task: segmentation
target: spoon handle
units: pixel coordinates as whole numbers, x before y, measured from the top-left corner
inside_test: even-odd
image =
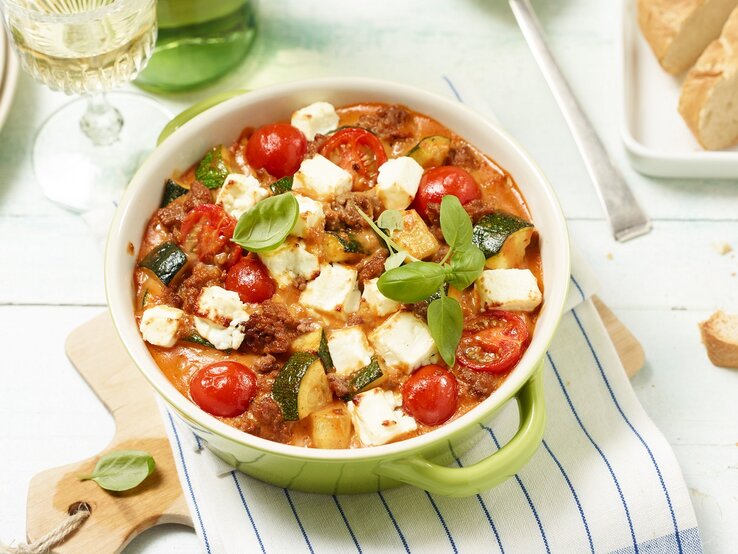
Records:
[[[540,69],[544,76],[565,118],[601,201],[607,214],[615,239],[623,242],[649,232],[651,228],[651,222],[640,206],[622,175],[614,165],[597,134],[580,106],[545,41],[540,24],[528,0],[509,0],[512,11]]]

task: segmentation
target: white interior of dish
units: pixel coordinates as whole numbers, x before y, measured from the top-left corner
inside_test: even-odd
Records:
[[[565,221],[552,189],[538,168],[523,150],[502,131],[475,112],[458,103],[403,85],[381,81],[353,78],[338,78],[295,82],[258,90],[230,100],[198,116],[177,130],[150,156],[132,179],[113,220],[107,246],[105,266],[106,294],[115,325],[130,355],[147,378],[168,403],[200,425],[220,435],[262,450],[290,456],[318,459],[349,459],[383,457],[435,442],[491,412],[522,386],[534,372],[552,337],[561,314],[569,281],[569,245]],[[135,258],[126,252],[129,241],[138,249],[147,221],[160,203],[163,184],[173,171],[186,169],[214,144],[232,142],[245,126],[257,126],[279,120],[288,120],[294,109],[319,100],[330,102],[337,106],[372,101],[403,104],[414,110],[431,116],[489,155],[513,176],[525,198],[540,236],[544,273],[544,305],[530,346],[517,367],[496,392],[469,413],[433,432],[401,442],[365,449],[343,450],[320,450],[281,444],[244,433],[221,422],[203,411],[177,391],[158,368],[140,336],[133,313],[134,295],[132,280]]]

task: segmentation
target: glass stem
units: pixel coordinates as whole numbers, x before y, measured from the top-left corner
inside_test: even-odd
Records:
[[[108,101],[104,93],[100,92],[96,92],[87,97],[87,108],[80,122],[80,128],[95,146],[104,146],[112,144],[118,139],[124,122],[121,113],[113,106]]]

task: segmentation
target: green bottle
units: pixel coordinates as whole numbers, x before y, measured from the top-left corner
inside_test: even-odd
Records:
[[[256,28],[253,0],[157,0],[158,36],[154,52],[146,67],[136,80],[136,84],[148,90],[159,92],[173,92],[193,89],[212,82],[238,65],[248,52],[255,36]]]

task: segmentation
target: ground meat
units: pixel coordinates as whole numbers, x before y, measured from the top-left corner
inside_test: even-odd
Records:
[[[350,389],[347,381],[335,373],[328,373],[327,376],[329,383],[329,385],[334,394],[338,398],[342,398],[350,394]]]
[[[489,214],[495,211],[495,207],[493,203],[482,199],[477,199],[471,201],[464,205],[464,208],[469,215],[473,223],[475,223],[485,215]]]
[[[220,286],[223,282],[223,271],[216,266],[198,262],[194,267],[191,274],[181,284],[177,292],[178,296],[182,299],[182,306],[185,311],[191,313],[195,312],[197,301],[201,291],[204,287],[216,285]]]
[[[347,325],[350,326],[360,325],[364,323],[364,317],[357,312],[354,312],[349,315],[347,319]]]
[[[384,264],[389,256],[389,252],[386,248],[381,248],[376,250],[369,256],[361,260],[356,267],[358,274],[358,278],[359,282],[363,283],[368,280],[379,277],[384,272]]]
[[[445,257],[448,252],[449,248],[445,243],[442,243],[437,251],[431,257],[430,261],[437,263],[440,263]]]
[[[357,228],[370,227],[364,219],[357,210],[357,207],[372,219],[375,219],[381,213],[381,205],[377,197],[370,192],[349,192],[338,195],[328,208],[325,214],[327,230],[339,230],[347,228]]]
[[[413,116],[404,106],[394,105],[388,106],[379,108],[375,113],[361,116],[357,122],[358,126],[369,129],[383,139],[393,142],[397,140],[412,137],[414,134],[414,120]]]
[[[317,133],[312,141],[308,141],[306,154],[304,159],[308,159],[319,153],[319,151],[323,146],[329,137],[328,135],[324,135]]]
[[[467,368],[460,364],[454,368],[454,372],[459,380],[468,387],[468,390],[476,397],[480,399],[486,398],[499,387],[505,377],[492,373],[477,371]]]
[[[238,427],[245,432],[270,440],[278,442],[288,442],[290,437],[290,426],[284,421],[282,411],[278,404],[268,395],[258,397],[252,402],[248,412],[247,417],[240,421]]]
[[[311,320],[301,320],[297,325],[296,329],[299,334],[304,334],[320,329],[320,324],[317,323]]]
[[[413,313],[425,321],[427,318],[427,313],[429,304],[430,303],[426,300],[420,302],[412,304],[411,309]]]
[[[480,155],[472,147],[465,143],[462,143],[451,148],[449,152],[449,165],[457,166],[467,170],[473,170],[481,168]]]
[[[438,240],[443,243],[444,239],[440,225],[440,203],[431,202],[427,204],[426,211],[427,218],[426,219],[429,229]]]
[[[285,305],[267,301],[260,305],[258,309],[244,325],[244,332],[245,336],[240,349],[263,354],[269,354],[284,353],[288,351],[291,343],[297,335],[298,324]]]
[[[171,202],[166,206],[158,210],[155,216],[164,227],[171,230],[174,227],[180,228],[182,222],[188,213],[197,206],[203,204],[212,202],[212,196],[210,190],[199,182],[194,180],[190,188],[190,192]]]
[[[278,361],[272,354],[267,354],[257,359],[252,365],[252,368],[255,372],[260,373],[269,373],[278,369],[279,369],[280,365]]]

